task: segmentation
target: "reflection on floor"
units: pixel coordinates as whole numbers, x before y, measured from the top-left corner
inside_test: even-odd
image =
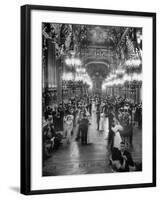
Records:
[[[67,144],[65,140],[64,140],[63,144],[57,151],[53,152],[52,156],[44,162],[43,169],[43,176],[48,176],[69,175],[86,174],[107,173],[111,173],[111,170],[108,164],[109,153],[107,149],[107,143],[106,136],[105,132],[100,132],[96,130],[96,117],[94,112],[90,120],[91,124],[88,131],[89,145],[81,145],[81,143],[75,141],[75,137],[77,132],[77,126],[74,130],[74,133],[72,137],[72,141],[71,144]],[[142,161],[142,132],[138,128],[134,128],[133,141],[133,147],[131,151],[134,161]]]

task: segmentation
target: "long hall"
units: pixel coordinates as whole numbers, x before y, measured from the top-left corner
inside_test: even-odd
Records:
[[[44,162],[43,171],[43,176],[64,175],[84,174],[103,173],[112,173],[112,170],[109,164],[110,151],[108,147],[108,138],[107,127],[105,127],[104,131],[98,131],[96,125],[97,127],[96,120],[96,112],[92,110],[92,115],[89,119],[90,123],[88,132],[87,145],[82,145],[80,141],[76,141],[77,132],[78,126],[74,127],[74,129],[71,141],[72,142],[68,145],[65,137],[63,140],[61,145],[59,149],[54,151],[48,159]],[[133,146],[130,148],[134,161],[141,162],[142,158],[142,148],[141,144],[142,140],[142,132],[138,127],[134,127],[133,134]]]
[[[42,45],[43,49],[42,53],[43,57],[42,62],[43,68],[42,75],[42,172],[42,176],[52,176],[82,174],[108,173],[119,172],[142,171],[142,124],[143,120],[142,111],[143,106],[142,97],[143,93],[142,68],[142,29],[137,27],[122,27],[91,25],[72,24],[42,23]]]

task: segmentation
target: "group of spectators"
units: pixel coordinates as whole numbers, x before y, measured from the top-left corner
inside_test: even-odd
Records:
[[[142,126],[142,105],[140,102],[139,104],[133,103],[127,99],[120,97],[105,97],[103,98],[97,98],[96,100],[96,104],[97,124],[97,130],[102,131],[103,131],[106,124],[107,123],[108,123],[107,127],[109,134],[109,144],[110,142],[112,147],[113,145],[113,135],[115,135],[115,133],[113,134],[118,128],[121,133],[121,137],[124,139],[130,140],[128,142],[132,145],[133,126],[134,127],[141,128]],[[113,127],[117,127],[114,130]]]
[[[110,164],[112,168],[113,171],[121,172],[125,172],[133,170],[134,171],[139,171],[143,168],[141,163],[135,163],[132,158],[130,151],[131,148],[133,144],[132,145],[133,132],[133,128],[140,128],[141,130],[142,124],[142,104],[135,104],[131,102],[127,99],[125,99],[121,97],[106,97],[104,98],[97,98],[96,101],[96,106],[97,126],[97,130],[99,131],[107,131],[108,137],[107,136],[108,142],[108,146],[107,144],[108,149],[110,152]],[[107,130],[106,129],[106,128],[103,127],[107,127]]]
[[[73,133],[73,130],[77,123],[78,125],[79,123],[79,127],[76,139],[78,141],[80,138],[82,144],[87,144],[87,137],[88,127],[89,123],[88,116],[92,114],[92,103],[90,97],[86,96],[82,97],[70,98],[68,102],[63,102],[58,105],[59,106],[55,105],[53,107],[47,106],[43,114],[43,144],[44,156],[47,157],[49,156],[51,151],[55,149],[58,149],[62,143],[62,139],[66,139],[67,143],[70,144]]]

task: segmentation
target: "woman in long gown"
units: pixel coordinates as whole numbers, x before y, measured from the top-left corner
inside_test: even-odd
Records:
[[[73,116],[72,115],[68,115],[65,120],[65,129],[66,133],[67,143],[70,143],[71,141],[71,133],[73,129]]]
[[[80,123],[82,119],[83,115],[83,112],[80,110],[79,110],[77,115],[76,118],[77,129],[75,130],[77,130],[77,134],[75,139],[77,142],[80,138],[80,128],[79,130]]]
[[[104,131],[104,125],[105,117],[105,113],[102,111],[100,115],[99,129],[100,131]]]
[[[113,147],[120,149],[120,144],[122,141],[122,139],[119,131],[122,131],[123,129],[123,128],[120,124],[118,120],[116,118],[114,119],[115,123],[115,125],[116,126],[112,127],[112,131],[115,133],[113,143]]]
[[[92,101],[92,112],[96,112],[96,105],[95,101]]]
[[[88,117],[89,122],[88,124],[88,128],[87,141],[88,145],[89,144],[93,143],[93,135],[91,134],[95,133],[93,131],[93,127],[91,126],[93,122],[91,117],[90,120]]]
[[[109,118],[107,117],[105,117],[104,122],[104,132],[105,138],[103,139],[108,139],[109,129]]]

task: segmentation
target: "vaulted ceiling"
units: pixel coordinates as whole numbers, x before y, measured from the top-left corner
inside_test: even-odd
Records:
[[[86,26],[86,35],[82,41],[81,45],[84,46],[94,46],[105,47],[106,49],[115,50],[117,46],[119,41],[120,41],[123,34],[126,28],[122,27],[118,27],[100,26]]]
[[[83,67],[85,67],[87,71],[91,78],[97,77],[105,79],[111,71],[118,67],[119,63],[131,56],[135,53],[136,45],[137,45],[136,41],[136,37],[137,31],[143,31],[138,28],[120,27],[110,26],[86,25],[70,24],[65,24],[43,23],[43,32],[44,42],[46,38],[52,39],[56,44],[57,59],[65,55],[69,55],[69,51],[74,51],[76,56],[78,56],[82,61]]]
[[[86,29],[84,38],[82,40],[80,45],[81,57],[86,68],[91,78],[97,77],[105,79],[106,77],[109,73],[111,69],[117,65],[117,62],[116,62],[118,58],[117,53],[117,48],[120,41],[124,33],[127,28],[121,27],[91,26],[86,26],[85,29]]]

